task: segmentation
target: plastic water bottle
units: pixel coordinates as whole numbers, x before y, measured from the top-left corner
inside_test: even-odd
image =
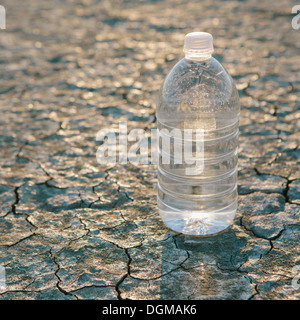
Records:
[[[240,110],[238,93],[232,79],[221,64],[212,56],[213,50],[213,38],[209,33],[201,32],[195,32],[185,35],[184,48],[185,57],[176,64],[166,77],[160,91],[156,114],[157,118],[159,151],[158,172],[158,193],[157,197],[159,213],[165,224],[171,229],[177,232],[190,235],[209,235],[223,231],[232,224],[237,210],[237,181],[239,118]],[[190,154],[183,154],[187,144],[190,148]],[[185,135],[189,131],[193,134]],[[180,149],[183,155],[180,156]]]

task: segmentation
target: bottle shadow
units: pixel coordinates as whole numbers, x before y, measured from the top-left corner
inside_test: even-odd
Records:
[[[161,274],[159,286],[159,299],[163,300],[210,299],[247,299],[253,295],[254,288],[246,273],[241,272],[239,269],[247,260],[247,250],[244,252],[247,246],[249,238],[239,227],[237,218],[233,225],[217,235],[203,237],[178,234],[168,231],[161,242],[162,246],[161,259]]]

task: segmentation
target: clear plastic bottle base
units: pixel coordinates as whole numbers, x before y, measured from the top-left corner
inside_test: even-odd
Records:
[[[176,232],[181,233],[186,235],[201,236],[207,236],[217,234],[225,230],[232,225],[234,219],[236,214],[236,203],[231,206],[220,211],[215,212],[195,211],[178,211],[170,210],[170,208],[164,208],[163,210],[161,205],[165,206],[158,198],[159,206],[159,210],[160,216],[163,221],[167,227]]]

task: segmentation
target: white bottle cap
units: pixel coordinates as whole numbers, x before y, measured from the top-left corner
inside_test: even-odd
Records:
[[[193,33],[189,33],[185,36],[184,43],[184,50],[183,50],[185,53],[187,58],[197,58],[210,57],[213,51],[214,51],[213,44],[213,38],[211,34],[204,32],[191,32]]]

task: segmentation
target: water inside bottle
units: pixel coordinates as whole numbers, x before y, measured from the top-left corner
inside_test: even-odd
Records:
[[[187,165],[183,161],[182,165],[174,164],[174,140],[170,137],[171,144],[170,149],[170,164],[164,164],[159,156],[158,173],[158,206],[161,217],[165,224],[173,230],[181,233],[193,235],[207,235],[221,232],[231,225],[236,213],[237,205],[237,176],[238,136],[238,118],[236,114],[234,118],[227,115],[220,114],[217,116],[198,113],[198,118],[190,119],[183,121],[159,117],[163,122],[158,122],[158,129],[168,127],[170,132],[175,128],[180,128],[185,129],[188,127],[192,129],[201,128],[204,130],[203,139],[203,169],[200,174],[191,176],[186,174]],[[162,144],[159,140],[159,155],[163,152],[162,148]]]

